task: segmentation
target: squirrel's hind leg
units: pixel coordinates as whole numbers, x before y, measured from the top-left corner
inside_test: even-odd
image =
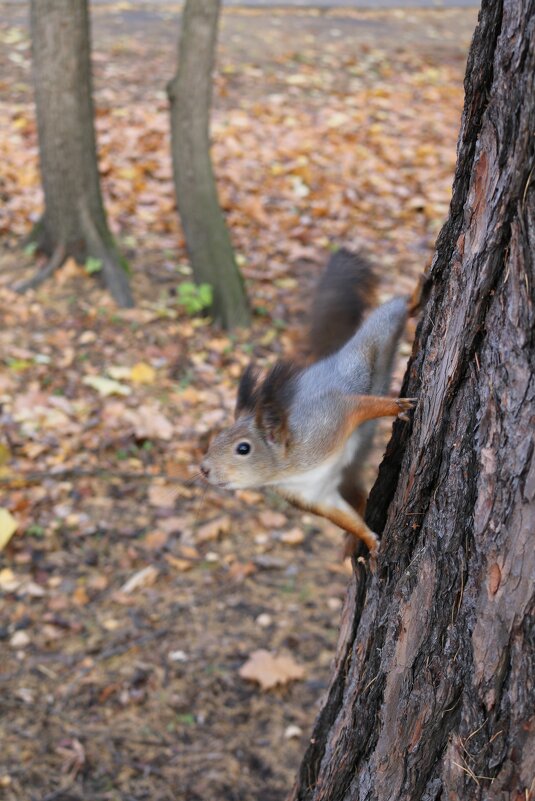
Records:
[[[325,518],[329,520],[350,534],[356,539],[364,542],[368,548],[371,557],[374,561],[378,551],[379,539],[375,533],[370,530],[358,512],[348,503],[344,499],[339,492],[334,492],[318,501],[306,500],[286,492],[281,492],[286,499],[299,508]]]
[[[375,533],[368,527],[359,513],[338,494],[329,498],[329,503],[325,503],[319,504],[316,510],[310,510],[330,520],[351,535],[357,540],[363,541],[367,546],[371,556],[375,558],[377,554],[379,545],[379,539]]]

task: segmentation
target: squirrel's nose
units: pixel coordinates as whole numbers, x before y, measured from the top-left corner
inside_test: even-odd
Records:
[[[205,464],[207,463],[202,463],[200,466],[200,470],[204,478],[208,478],[210,472],[210,468]]]

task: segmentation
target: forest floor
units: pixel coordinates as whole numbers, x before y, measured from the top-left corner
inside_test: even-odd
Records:
[[[343,245],[366,251],[379,268],[382,298],[410,291],[431,258],[435,239],[447,214],[463,96],[464,61],[475,20],[475,11],[329,13],[228,11],[223,15],[213,118],[214,159],[222,200],[254,310],[252,330],[226,335],[188,312],[180,286],[189,275],[173,194],[165,84],[174,70],[177,17],[174,6],[131,11],[127,2],[93,8],[96,118],[103,189],[110,223],[131,265],[136,310],[117,311],[84,266],[71,261],[36,293],[20,297],[10,287],[36,269],[40,259],[19,244],[41,208],[27,28],[18,6],[6,4],[0,21],[0,424],[0,540],[12,515],[18,528],[0,554],[0,796],[8,801],[281,801],[289,790],[328,680],[350,566],[341,560],[341,532],[285,505],[268,493],[226,493],[205,487],[194,477],[209,435],[231,419],[238,375],[251,358],[264,365],[299,346],[312,287],[332,246]],[[258,648],[288,658],[275,689],[262,689],[275,675],[269,663],[251,682],[239,670]],[[397,390],[410,346],[409,330],[393,382]],[[368,476],[371,482],[389,426],[383,429]],[[301,678],[290,680],[295,664],[304,669]]]

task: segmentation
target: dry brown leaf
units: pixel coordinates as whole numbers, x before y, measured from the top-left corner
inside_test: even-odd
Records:
[[[192,559],[194,560],[200,558],[200,554],[198,550],[191,546],[181,544],[179,548],[179,552],[180,556],[186,559]]]
[[[159,550],[165,546],[167,542],[169,536],[166,532],[157,530],[147,534],[144,538],[140,543],[143,548],[150,550]]]
[[[292,681],[304,678],[305,674],[304,668],[297,664],[291,656],[274,656],[265,649],[260,649],[251,653],[248,660],[239,670],[239,674],[242,678],[256,682],[265,690],[270,689],[278,685],[284,685]]]
[[[262,502],[263,497],[261,493],[251,490],[236,490],[236,497],[243,502],[252,506]]]
[[[178,558],[168,554],[165,558],[168,563],[173,567],[180,572],[186,572],[192,569],[194,565],[192,561],[188,559]]]
[[[169,440],[172,438],[174,431],[173,427],[169,420],[153,405],[148,404],[139,406],[137,409],[129,409],[124,412],[123,419],[127,421],[133,426],[135,435],[139,439],[156,439]]]
[[[280,528],[287,523],[287,519],[285,515],[279,512],[271,510],[264,510],[258,515],[260,523],[266,528]]]
[[[175,516],[165,518],[159,521],[159,527],[168,534],[174,534],[182,532],[188,528],[189,520],[187,517]]]
[[[190,469],[190,462],[178,461],[171,459],[166,460],[164,467],[165,472],[169,477],[182,479],[185,480],[192,480],[192,473]]]
[[[229,575],[235,582],[240,582],[257,572],[257,569],[253,562],[250,561],[243,563],[237,561],[232,563],[229,569]]]
[[[280,537],[280,541],[288,545],[296,546],[301,544],[304,542],[305,538],[304,532],[298,527],[294,527],[294,528],[282,533]]]
[[[231,526],[231,520],[228,515],[224,515],[203,525],[197,530],[196,536],[196,540],[201,543],[217,540],[219,536],[229,533]]]
[[[87,604],[90,599],[84,586],[80,586],[75,589],[72,596],[72,600],[75,605],[79,606],[83,606]]]
[[[155,483],[150,486],[148,493],[149,502],[151,506],[163,508],[173,508],[176,500],[179,494],[179,488]]]

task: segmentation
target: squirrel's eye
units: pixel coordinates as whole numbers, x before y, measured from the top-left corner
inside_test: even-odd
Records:
[[[238,443],[235,450],[237,454],[242,455],[246,455],[250,453],[251,449],[251,447],[249,443],[245,441]]]

